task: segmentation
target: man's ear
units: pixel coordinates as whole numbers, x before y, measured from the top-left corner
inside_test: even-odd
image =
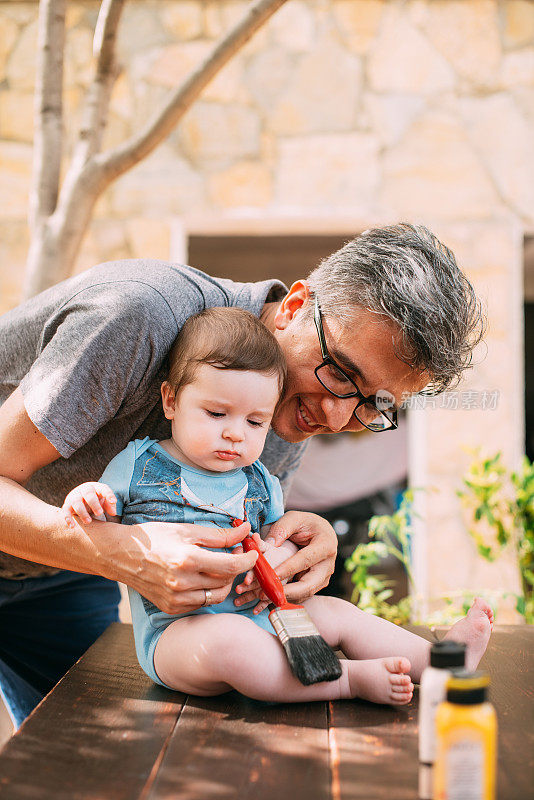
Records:
[[[175,404],[176,400],[175,396],[175,392],[172,386],[166,381],[162,383],[161,388],[162,403],[165,417],[170,420],[174,418],[175,412]]]
[[[276,312],[274,320],[275,326],[278,330],[284,330],[310,301],[310,289],[307,281],[303,279],[293,283],[288,292],[281,302]]]

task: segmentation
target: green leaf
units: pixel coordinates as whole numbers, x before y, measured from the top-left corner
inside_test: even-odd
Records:
[[[526,605],[525,598],[522,596],[517,596],[517,600],[516,607],[517,612],[523,616],[525,615]]]

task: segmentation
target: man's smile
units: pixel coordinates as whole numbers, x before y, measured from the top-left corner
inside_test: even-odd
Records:
[[[297,399],[296,424],[301,432],[308,433],[313,433],[317,432],[317,429],[323,426],[316,423],[310,411],[299,396]]]

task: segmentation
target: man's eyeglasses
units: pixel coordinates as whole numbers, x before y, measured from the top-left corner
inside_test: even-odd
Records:
[[[398,425],[396,408],[389,408],[379,409],[376,404],[376,395],[365,397],[360,391],[352,379],[331,357],[328,351],[322,321],[322,316],[318,300],[316,295],[315,301],[314,320],[318,335],[323,361],[314,371],[317,379],[328,392],[339,398],[358,398],[358,402],[353,412],[358,421],[367,429],[374,432],[396,429]]]

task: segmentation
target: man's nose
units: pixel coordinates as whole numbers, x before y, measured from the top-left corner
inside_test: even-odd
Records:
[[[325,417],[326,425],[333,433],[341,432],[350,422],[354,422],[357,426],[361,425],[352,414],[358,401],[354,398],[341,399],[330,395],[322,399],[321,407]],[[359,431],[359,427],[355,428]]]

